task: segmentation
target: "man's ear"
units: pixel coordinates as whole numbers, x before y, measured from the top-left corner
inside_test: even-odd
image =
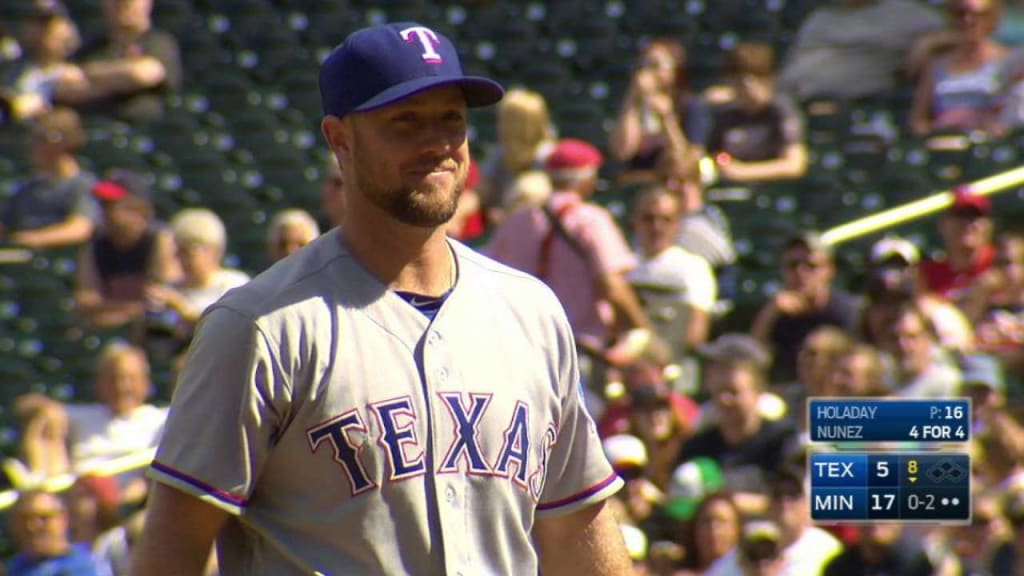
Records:
[[[333,115],[329,115],[324,117],[321,123],[321,131],[331,150],[338,156],[347,156],[351,145],[350,128],[349,123],[343,119]]]

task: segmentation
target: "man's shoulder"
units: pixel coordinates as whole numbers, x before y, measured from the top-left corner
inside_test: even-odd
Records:
[[[211,308],[227,308],[244,317],[254,320],[280,313],[285,309],[301,306],[314,299],[321,299],[333,290],[343,289],[346,283],[355,282],[354,274],[347,274],[336,267],[351,265],[351,256],[342,246],[336,229],[321,236],[294,254],[276,263],[247,282],[242,283],[229,291]],[[241,281],[245,277],[244,273],[234,271],[241,275],[234,279]]]
[[[458,259],[461,274],[467,274],[474,284],[486,289],[492,295],[495,291],[523,302],[539,302],[547,306],[554,305],[559,307],[557,298],[547,285],[535,277],[500,262],[470,248],[452,239],[451,244]]]

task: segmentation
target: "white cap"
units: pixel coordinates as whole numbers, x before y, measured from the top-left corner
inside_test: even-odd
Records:
[[[626,524],[621,524],[620,527],[626,546],[627,551],[631,559],[635,561],[641,561],[646,559],[648,551],[648,539],[644,532],[638,528],[634,526]]]
[[[639,438],[626,434],[619,434],[607,438],[602,442],[605,454],[612,466],[617,468],[627,466],[645,467],[648,461],[647,451],[645,445]]]
[[[876,264],[884,262],[893,257],[900,257],[909,265],[916,265],[920,260],[920,253],[917,247],[911,242],[904,238],[896,236],[886,236],[880,240],[872,247],[871,254],[871,262]]]

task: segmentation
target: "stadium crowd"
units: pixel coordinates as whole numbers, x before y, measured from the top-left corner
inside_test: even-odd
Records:
[[[710,192],[722,186],[795,183],[806,174],[812,153],[805,123],[813,105],[909,92],[904,125],[881,126],[878,135],[1005,137],[1024,123],[1024,2],[989,0],[846,0],[814,4],[782,55],[770,42],[742,39],[727,48],[719,77],[700,89],[690,84],[688,71],[704,58],[667,33],[643,39],[628,68],[630,78],[602,142],[562,136],[547,98],[525,82],[508,92],[496,111],[495,142],[473,142],[474,162],[449,235],[547,282],[567,310],[580,351],[584,393],[609,459],[627,484],[613,502],[638,575],[1024,575],[1024,227],[1000,218],[990,199],[963,186],[935,223],[940,245],[923,245],[893,234],[878,236],[853,275],[819,231],[798,228],[778,242],[776,288],[745,316],[735,305],[746,270],[725,213]],[[9,511],[9,574],[126,575],[133,537],[139,531],[148,487],[140,469],[108,475],[93,472],[105,461],[157,446],[176,368],[184,360],[193,328],[206,307],[262,270],[231,258],[230,214],[199,204],[163,214],[152,175],[126,166],[95,173],[80,159],[90,117],[108,117],[139,125],[159,121],[184,80],[179,38],[153,25],[151,0],[103,0],[107,32],[84,44],[70,11],[58,0],[24,0],[29,6],[3,39],[0,94],[5,124],[27,127],[31,172],[0,205],[0,240],[7,251],[76,252],[68,288],[75,331],[120,334],[95,352],[92,391],[95,403],[70,402],[43,392],[20,393],[4,410],[18,421],[16,447],[3,463],[4,477],[17,496]],[[973,519],[967,526],[908,525],[816,526],[810,522],[806,462],[809,446],[804,399],[814,396],[933,398],[967,396],[973,400]],[[325,153],[322,160],[320,206],[300,202],[266,219],[264,264],[270,267],[342,219],[344,175]],[[617,214],[598,201],[612,191],[628,201],[628,214]],[[170,369],[169,386],[154,386],[151,366]],[[46,489],[55,478],[71,478],[57,490]]]

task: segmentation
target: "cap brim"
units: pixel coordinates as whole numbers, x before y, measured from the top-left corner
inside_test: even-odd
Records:
[[[496,103],[501,100],[504,94],[504,90],[500,84],[487,78],[475,76],[448,77],[440,76],[429,76],[415,79],[393,86],[353,109],[357,111],[368,111],[376,109],[433,88],[452,85],[460,87],[464,94],[467,106],[471,108],[488,106]]]

